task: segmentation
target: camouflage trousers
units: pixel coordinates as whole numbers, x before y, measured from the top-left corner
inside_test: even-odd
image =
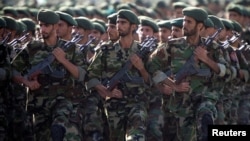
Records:
[[[241,95],[239,102],[238,111],[238,119],[237,124],[244,125],[250,125],[250,92],[246,92],[246,93]]]
[[[63,140],[68,141],[72,140],[77,141],[81,141],[82,139],[82,132],[80,128],[79,130],[79,125],[81,125],[81,120],[77,121],[74,121],[75,119],[78,106],[74,106],[72,102],[72,101],[60,94],[55,97],[52,97],[48,95],[50,94],[45,92],[43,93],[39,93],[31,94],[29,99],[28,110],[29,113],[32,117],[34,129],[34,135],[35,141],[42,141],[47,140],[47,141],[51,140],[54,136],[54,134],[61,134],[63,139]],[[60,128],[61,129],[56,131],[53,129],[59,129]],[[55,127],[59,127],[59,128],[53,128]]]
[[[124,94],[124,98],[119,99],[113,98],[107,100],[105,104],[105,106],[107,110],[108,119],[110,134],[110,141],[144,141],[146,140],[146,136],[147,118],[147,99],[145,94],[143,93],[139,93],[137,88],[133,88],[135,89],[130,89],[130,91],[129,92]]]
[[[84,104],[84,118],[83,123],[84,137],[84,141],[92,141],[96,139],[97,140],[106,140],[108,141],[108,129],[107,118],[104,109],[103,105],[104,99],[95,91],[94,91],[86,97],[86,100]]]
[[[147,94],[149,103],[148,110],[147,126],[146,139],[146,140],[151,141],[163,141],[163,128],[164,124],[162,104],[162,95],[160,92],[156,91],[148,91],[146,92]]]
[[[14,140],[25,141],[27,140],[32,141],[34,140],[32,126],[31,117],[28,115],[27,110],[27,103],[26,105],[28,94],[28,88],[27,88],[24,86],[17,84],[13,84],[14,89],[13,90],[13,99],[12,97],[13,103],[13,120],[12,124],[13,134],[13,138]]]

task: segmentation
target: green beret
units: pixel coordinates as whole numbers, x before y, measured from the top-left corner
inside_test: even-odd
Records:
[[[185,8],[182,10],[183,14],[183,15],[188,16],[193,18],[197,21],[199,22],[203,22],[207,19],[208,15],[206,11],[203,9],[198,7],[194,7],[190,6],[190,7]]]
[[[111,15],[107,16],[108,22],[108,24],[116,24],[117,17],[117,13],[112,13],[114,14],[109,14]]]
[[[14,9],[15,8],[11,6],[7,6],[2,9],[4,15],[8,14],[12,14],[13,16],[18,17],[18,12]]]
[[[26,17],[30,17],[30,13],[26,7],[20,7],[15,10],[19,13],[18,14],[24,15]]]
[[[17,22],[18,27],[16,31],[17,31],[17,34],[21,34],[27,31],[27,27],[26,24],[25,24],[21,21],[17,20],[16,22]]]
[[[179,2],[175,2],[173,3],[173,7],[174,9],[179,8],[185,8],[189,6],[187,3],[180,1]]]
[[[144,26],[148,26],[152,28],[154,33],[159,32],[159,28],[157,24],[153,21],[154,20],[146,16],[139,16],[140,24],[140,25]]]
[[[93,24],[89,18],[85,17],[76,17],[75,19],[78,25],[78,27],[80,27],[87,30],[92,30],[94,28]]]
[[[243,15],[243,13],[242,6],[237,4],[232,3],[234,4],[229,4],[226,8],[227,11],[233,11],[241,15]]]
[[[177,18],[172,20],[171,19],[171,24],[172,26],[176,26],[180,28],[184,27],[183,26],[183,18]]]
[[[107,27],[105,21],[101,20],[103,19],[94,18],[90,21],[95,22],[96,22],[102,25],[105,29],[106,31]]]
[[[6,20],[5,22],[4,18],[0,17],[0,28],[5,27],[6,27]]]
[[[214,27],[214,24],[212,20],[208,17],[204,22],[204,25],[207,27]]]
[[[117,14],[117,18],[121,18],[126,19],[131,23],[134,24],[138,24],[136,25],[140,24],[139,20],[137,16],[133,11],[125,9],[122,9],[118,11]]]
[[[59,15],[60,19],[60,20],[64,21],[70,25],[71,26],[77,26],[77,23],[74,18],[70,15],[64,12],[58,11],[55,12]]]
[[[171,24],[171,20],[162,20],[164,21],[160,21],[156,24],[161,28],[166,28],[171,30],[172,25]]]
[[[227,30],[228,29],[233,30],[234,28],[234,27],[231,20],[227,19],[221,18],[221,20]]]
[[[76,17],[82,16],[86,16],[86,14],[81,8],[77,7],[72,7],[72,11],[73,11]]]
[[[243,31],[242,27],[239,22],[235,21],[232,21],[232,25],[234,26],[234,31],[241,33]]]
[[[209,15],[208,17],[211,19],[214,24],[214,28],[218,29],[219,28],[225,29],[223,28],[225,28],[224,25],[220,19],[220,18],[214,15]]]
[[[30,11],[30,15],[33,17],[37,17],[37,15],[39,10],[35,8],[30,8],[29,11]]]
[[[39,11],[37,16],[37,20],[48,24],[54,24],[58,23],[59,19],[60,19],[59,15],[54,12],[54,11],[47,9],[43,9]]]
[[[19,19],[25,24],[26,24],[27,28],[27,31],[35,31],[36,29],[36,24],[32,19],[28,18],[21,18],[23,19]]]
[[[65,13],[66,13],[74,17],[75,15],[74,11],[70,8],[66,6],[62,6],[64,7],[61,7],[57,10]]]
[[[7,29],[16,30],[18,29],[18,27],[17,23],[15,19],[9,16],[3,16],[4,19],[6,23],[6,27]]]
[[[120,10],[125,9],[130,10],[131,8],[129,4],[127,3],[121,3],[117,6],[117,10]]]
[[[93,23],[94,29],[100,31],[102,35],[104,32],[105,34],[105,29],[100,23],[94,22]]]

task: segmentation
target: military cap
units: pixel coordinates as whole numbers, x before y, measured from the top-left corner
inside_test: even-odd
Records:
[[[47,9],[42,9],[38,12],[37,19],[37,20],[48,24],[54,24],[58,23],[59,19],[60,19],[59,15],[54,12],[54,11]]]
[[[94,29],[100,31],[102,35],[104,32],[105,34],[105,27],[104,29],[103,25],[99,24],[101,23],[93,22]]]
[[[85,17],[76,17],[75,19],[78,25],[78,27],[80,27],[87,30],[92,30],[94,28],[93,24],[89,18]]]
[[[227,11],[233,11],[241,15],[243,15],[243,13],[242,6],[237,4],[231,3],[233,4],[229,4],[226,8]]]
[[[6,20],[5,22],[4,18],[0,17],[0,28],[5,27],[6,27]]]
[[[187,3],[180,1],[179,2],[175,2],[173,3],[173,7],[174,9],[179,8],[185,8],[189,6]]]
[[[37,17],[37,15],[39,10],[35,8],[30,8],[29,11],[30,11],[30,15],[33,17]]]
[[[205,21],[204,24],[206,27],[214,27],[214,24],[212,20],[208,17]]]
[[[57,10],[68,14],[74,17],[75,15],[75,11],[70,8],[66,6],[63,6],[61,7]]]
[[[164,21],[160,21],[156,24],[161,28],[166,28],[171,30],[172,25],[171,24],[171,20],[162,20]]]
[[[16,20],[13,18],[9,16],[3,16],[4,19],[6,23],[6,28],[9,29],[13,30],[17,30],[18,26]]]
[[[60,19],[60,20],[64,21],[70,25],[71,26],[77,26],[77,23],[73,17],[67,13],[59,11],[57,11],[55,12],[59,15]]]
[[[17,31],[17,34],[21,34],[27,31],[27,28],[26,23],[25,25],[22,21],[18,20],[15,22],[17,23],[17,27],[18,27],[16,31]]]
[[[27,31],[35,31],[36,27],[36,24],[32,19],[28,18],[23,18],[19,20],[22,21],[25,25],[26,23],[27,29]]]
[[[180,28],[184,27],[183,26],[183,18],[177,18],[172,20],[171,19],[171,24],[172,26],[176,26]]]
[[[106,31],[107,27],[105,21],[101,20],[103,19],[94,18],[90,21],[95,22],[96,22],[102,25],[105,29]]]
[[[243,31],[242,27],[239,22],[235,21],[232,21],[232,25],[234,26],[234,31],[241,33]]]
[[[130,10],[131,8],[129,4],[127,3],[121,3],[117,5],[117,10],[125,9]]]
[[[221,20],[227,30],[228,29],[233,30],[234,28],[234,27],[231,20],[227,19],[221,18]]]
[[[139,20],[137,16],[133,11],[125,9],[122,9],[118,11],[117,14],[117,18],[121,18],[126,19],[131,23],[134,24],[138,24],[136,25],[140,24]]]
[[[117,13],[112,13],[114,14],[111,14],[107,16],[108,22],[108,24],[116,24],[117,17]]]
[[[199,22],[203,22],[207,19],[208,15],[206,11],[203,9],[202,8],[189,6],[190,7],[187,7],[182,10],[183,14],[183,15],[188,16],[193,18],[197,21]]]
[[[211,19],[214,24],[214,28],[218,29],[219,28],[225,29],[223,28],[225,28],[224,25],[220,19],[220,18],[214,15],[209,15],[208,17]]]
[[[139,16],[140,24],[140,25],[144,26],[148,26],[152,28],[154,32],[155,33],[159,31],[159,28],[157,24],[156,25],[156,21],[155,23],[154,20],[146,16]]]
[[[27,7],[20,7],[15,10],[19,13],[18,14],[24,15],[26,17],[30,17],[30,13]]]
[[[18,12],[14,9],[15,8],[11,6],[7,6],[2,9],[4,15],[9,14],[11,14],[16,17],[18,16]]]

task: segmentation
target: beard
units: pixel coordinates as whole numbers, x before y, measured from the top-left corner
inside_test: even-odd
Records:
[[[183,30],[184,32],[184,36],[191,36],[195,34],[196,34],[197,31],[196,28],[194,28],[188,31],[185,27]]]
[[[47,33],[42,33],[43,40],[44,39],[48,39],[49,38],[49,34]]]

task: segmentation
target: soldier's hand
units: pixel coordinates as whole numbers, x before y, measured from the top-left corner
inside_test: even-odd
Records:
[[[130,60],[134,67],[138,69],[139,70],[140,70],[144,69],[144,65],[141,58],[137,55],[135,54],[133,54],[130,58]]]
[[[111,97],[118,98],[122,98],[123,96],[122,92],[120,92],[122,91],[116,88],[112,90],[111,93],[112,94]]]
[[[188,92],[190,89],[190,83],[188,82],[181,82],[180,84],[176,85],[175,84],[174,90],[177,92]]]
[[[171,95],[173,93],[174,89],[169,86],[165,84],[161,84],[161,87],[159,88],[160,92],[167,95]]]
[[[33,80],[31,81],[27,81],[27,83],[25,84],[30,90],[34,90],[39,89],[41,85],[39,83],[37,80]]]
[[[62,62],[66,59],[65,56],[66,58],[66,53],[60,48],[59,47],[55,48],[52,52],[52,53],[55,57],[57,61],[61,63]]]
[[[204,47],[200,46],[198,46],[194,51],[195,58],[205,63],[208,61],[208,52]]]

